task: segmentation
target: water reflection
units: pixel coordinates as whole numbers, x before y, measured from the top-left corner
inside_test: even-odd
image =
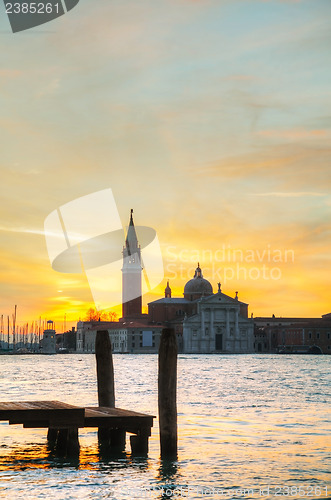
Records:
[[[180,468],[178,462],[164,459],[160,459],[160,464],[158,470],[158,478],[165,483],[178,477]]]
[[[7,470],[17,471],[24,470],[28,468],[39,469],[47,469],[60,467],[60,468],[68,466],[78,468],[79,464],[79,458],[77,457],[69,458],[56,456],[54,451],[49,450],[47,444],[42,445],[33,443],[28,446],[16,446],[12,448],[2,449],[0,457],[0,470]]]
[[[178,462],[176,461],[164,459],[160,459],[160,463],[158,469],[157,482],[160,493],[159,500],[167,500],[174,497],[174,490],[176,490],[178,486],[178,480],[180,476],[180,468]]]
[[[17,471],[24,470],[28,468],[39,469],[45,469],[71,467],[76,469],[97,470],[111,471],[126,468],[142,471],[147,471],[150,467],[150,459],[143,457],[132,457],[130,453],[124,451],[120,452],[103,451],[100,455],[100,450],[98,445],[85,447],[81,447],[79,455],[72,457],[62,457],[58,455],[54,449],[50,449],[47,444],[33,443],[26,445],[9,447],[3,444],[0,449],[0,470],[7,470]]]

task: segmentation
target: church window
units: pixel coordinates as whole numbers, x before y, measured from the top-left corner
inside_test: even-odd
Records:
[[[317,339],[321,338],[320,337],[320,333],[318,331],[317,333]]]
[[[230,330],[230,336],[233,336],[233,327],[231,327]]]
[[[193,331],[193,336],[197,336],[197,331],[195,328]]]
[[[309,339],[313,338],[312,337],[312,332],[309,332]]]

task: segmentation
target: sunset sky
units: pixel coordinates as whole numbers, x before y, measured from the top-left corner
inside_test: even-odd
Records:
[[[331,115],[331,0],[97,0],[81,0],[71,12],[49,24],[13,35],[2,2],[0,6],[0,124],[1,130],[0,315],[11,315],[17,303],[19,323],[45,318],[57,321],[59,331],[65,313],[69,327],[94,303],[85,274],[61,274],[52,269],[45,244],[44,221],[51,212],[74,199],[111,187],[123,226],[128,225],[131,207],[137,224],[156,229],[164,257],[165,277],[159,287],[144,298],[144,304],[161,296],[169,278],[174,296],[182,296],[184,283],[193,276],[198,259],[203,272],[216,291],[219,280],[225,293],[234,296],[236,290],[254,315],[319,316],[331,312],[330,270],[331,266]]]

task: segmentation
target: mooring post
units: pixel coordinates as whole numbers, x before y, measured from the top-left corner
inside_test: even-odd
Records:
[[[54,447],[57,440],[58,434],[58,429],[54,428],[50,428],[48,429],[47,438],[48,445],[50,448]]]
[[[53,451],[60,456],[74,457],[79,455],[80,449],[78,430],[78,427],[70,427],[66,428],[49,428],[48,431],[47,438],[48,448]]]
[[[115,407],[114,371],[113,367],[112,350],[108,330],[98,330],[96,334],[95,350],[97,373],[98,395],[98,400],[99,406],[108,407]]]
[[[158,399],[159,421],[160,436],[161,458],[172,459],[177,459],[177,443],[178,439],[177,432],[177,407],[176,400],[177,378],[177,344],[175,331],[171,328],[166,328],[162,330],[160,342],[158,360],[159,364],[158,371]]]
[[[78,436],[78,428],[74,427],[68,427],[70,428],[59,429],[58,434],[57,440],[55,446],[56,453],[60,455],[67,456],[74,456],[79,455],[80,448]]]
[[[150,428],[141,428],[138,433],[139,434],[130,436],[130,441],[132,456],[138,456],[143,457],[147,456],[148,452],[148,441],[149,437],[151,434]]]
[[[98,330],[96,334],[95,350],[97,373],[98,397],[98,403],[100,407],[115,407],[115,398],[114,375],[111,341],[107,330]],[[103,447],[118,446],[119,440],[123,447],[123,436],[120,440],[117,432],[106,427],[106,428],[98,427],[98,436],[99,442]],[[125,432],[124,434],[124,444],[125,442]]]

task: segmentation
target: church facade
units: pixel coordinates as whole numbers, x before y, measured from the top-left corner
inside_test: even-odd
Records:
[[[166,322],[174,327],[178,337],[179,350],[184,353],[254,353],[254,324],[252,319],[248,319],[248,305],[238,300],[238,294],[233,298],[221,292],[221,283],[218,284],[218,292],[214,294],[211,283],[203,277],[199,263],[193,278],[186,283],[183,298],[172,298],[169,281],[165,290],[165,297],[148,304],[149,310],[149,320],[153,323]]]
[[[232,298],[225,294],[219,289],[218,293],[202,298],[198,301],[196,314],[185,318],[183,322],[183,353],[250,353],[254,352],[254,327],[253,320],[247,318],[246,312],[248,307],[236,298]]]

